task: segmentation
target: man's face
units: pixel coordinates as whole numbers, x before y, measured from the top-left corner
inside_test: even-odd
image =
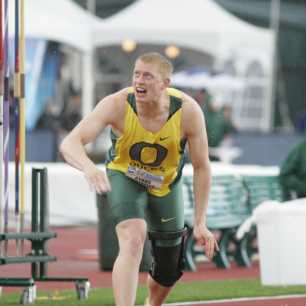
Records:
[[[145,63],[139,60],[135,64],[133,75],[133,85],[137,102],[143,102],[141,103],[152,102],[157,101],[168,84],[168,79],[164,80],[163,77],[159,71],[157,65],[152,63]]]

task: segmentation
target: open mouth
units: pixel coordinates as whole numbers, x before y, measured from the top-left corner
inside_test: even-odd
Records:
[[[143,88],[139,87],[136,87],[136,93],[140,95],[143,95],[147,93],[147,90]]]

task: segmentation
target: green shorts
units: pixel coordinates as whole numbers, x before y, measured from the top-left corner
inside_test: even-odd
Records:
[[[107,169],[107,174],[112,187],[112,191],[107,193],[108,206],[110,204],[111,213],[115,224],[127,219],[136,218],[144,219],[147,223],[148,229],[150,231],[161,231],[165,232],[182,230],[184,226],[184,210],[181,181],[178,181],[171,189],[170,193],[162,197],[158,197],[150,194],[145,187],[134,181],[121,172]]]

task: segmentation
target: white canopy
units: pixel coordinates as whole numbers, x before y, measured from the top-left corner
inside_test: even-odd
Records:
[[[25,0],[25,28],[26,36],[32,38],[39,38],[57,41],[72,46],[83,52],[83,70],[82,74],[83,80],[83,114],[88,113],[93,107],[93,90],[94,78],[92,58],[92,51],[99,46],[107,46],[121,43],[125,38],[133,39],[139,43],[160,44],[175,44],[179,46],[205,52],[212,56],[215,60],[215,64],[223,63],[228,60],[234,60],[238,67],[247,67],[249,62],[258,60],[268,71],[270,62],[270,52],[272,45],[272,37],[271,32],[248,24],[235,17],[211,0],[139,0],[120,12],[104,21],[88,13],[71,0]],[[9,1],[11,9],[10,16],[10,31],[13,35],[14,21],[13,2]]]
[[[101,46],[114,44],[118,44],[125,39],[133,39],[139,43],[172,44],[203,51],[214,56],[223,58],[239,49],[266,50],[270,48],[271,40],[271,36],[270,31],[259,28],[242,21],[229,13],[211,0],[138,0],[133,4],[107,20],[97,28],[92,42],[97,46]]]
[[[153,0],[139,0],[120,12],[104,21],[87,12],[71,0],[54,0],[50,1],[34,0],[25,0],[26,35],[30,37],[43,38],[68,44],[84,51],[90,50],[95,46],[101,46],[120,43],[123,39],[130,38],[142,43],[162,43],[167,44],[172,43],[206,52],[217,57],[226,55],[238,49],[267,50],[271,44],[271,36],[270,31],[253,26],[235,17],[211,0]],[[14,18],[13,5],[10,5],[10,30],[14,30]]]
[[[196,90],[205,88],[213,92],[228,90],[242,90],[244,85],[242,80],[236,77],[231,76],[227,74],[210,75],[208,72],[201,70],[197,70],[189,69],[191,70],[183,71],[179,72],[173,75],[171,79],[171,84],[178,87],[194,89]]]
[[[92,109],[93,101],[93,84],[94,86],[93,59],[92,55],[93,49],[92,38],[93,28],[101,26],[102,22],[100,19],[87,12],[71,0],[52,0],[48,1],[42,0],[25,0],[25,32],[26,38],[33,38],[50,40],[65,44],[75,48],[83,53],[82,62],[83,71],[82,72],[83,83],[82,94],[82,113],[86,114]],[[15,6],[13,1],[9,1],[9,27],[10,35],[14,37]]]
[[[64,43],[83,51],[91,50],[92,48],[91,35],[93,27],[98,25],[101,23],[100,19],[87,12],[71,0],[54,0],[50,1],[36,0],[25,0],[25,32],[27,37],[32,38],[40,38]],[[15,7],[13,1],[9,1],[10,4],[9,25],[11,35],[14,35],[14,17]]]

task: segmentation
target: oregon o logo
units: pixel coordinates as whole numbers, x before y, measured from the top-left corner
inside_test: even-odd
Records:
[[[140,143],[136,143],[130,148],[129,152],[130,158],[139,162],[147,166],[156,167],[160,166],[164,159],[166,158],[168,151],[166,148],[158,144],[152,144],[145,142],[138,142]],[[145,149],[154,149],[156,152],[154,161],[147,162],[143,160],[142,155]]]

